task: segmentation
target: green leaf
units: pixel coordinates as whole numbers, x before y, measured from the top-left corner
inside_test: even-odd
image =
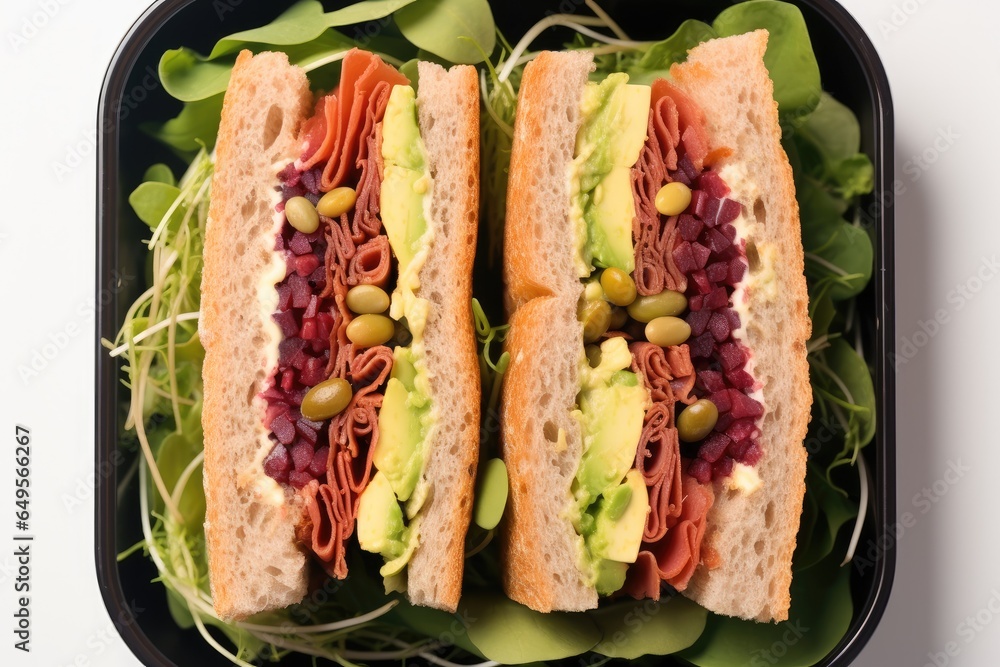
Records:
[[[203,146],[212,147],[216,141],[221,115],[223,96],[221,93],[199,101],[186,103],[178,116],[162,124],[153,124],[147,123],[140,126],[143,131],[173,148],[182,154],[192,155]]]
[[[835,544],[837,535],[843,525],[858,515],[858,507],[856,502],[844,496],[842,492],[831,484],[824,473],[810,462],[806,475],[807,494],[816,505],[817,512],[814,523],[806,533],[807,526],[804,522],[799,536],[803,538],[799,543],[793,561],[793,569],[798,572],[817,564],[830,554]]]
[[[683,22],[671,36],[648,47],[637,61],[627,68],[631,83],[648,84],[657,78],[668,76],[670,65],[686,60],[688,51],[703,42],[716,37],[714,29],[709,25],[700,21],[689,19]]]
[[[874,436],[876,427],[875,412],[876,405],[874,388],[871,374],[865,360],[843,339],[831,340],[831,346],[817,354],[823,365],[839,379],[839,384],[824,374],[817,375],[819,381],[815,383],[833,395],[841,399],[846,403],[858,407],[850,413],[857,419],[860,446],[866,445]],[[850,395],[845,395],[841,383]]]
[[[189,629],[195,626],[194,620],[186,601],[172,588],[168,586],[166,589],[167,602],[168,610],[175,623],[182,629]]]
[[[800,10],[792,4],[770,0],[753,0],[731,6],[719,14],[713,23],[713,27],[720,37],[736,35],[763,28],[768,30],[769,36],[764,61],[774,85],[774,96],[782,113],[797,116],[807,113],[816,107],[820,100],[821,90],[819,67],[814,54],[806,24]]]
[[[405,62],[399,69],[399,70],[409,81],[414,90],[418,90],[419,83],[418,68],[418,59],[414,58]]]
[[[597,623],[603,633],[603,639],[591,650],[605,656],[632,660],[645,655],[667,655],[691,646],[699,638],[705,626],[708,611],[680,595],[660,602],[630,600],[626,602],[615,603],[588,613]]]
[[[803,158],[803,166],[808,174],[832,187],[840,197],[847,199],[870,192],[874,184],[874,173],[873,166],[868,156],[860,152],[860,127],[857,119],[851,110],[828,94],[824,92],[817,107],[795,131],[795,141]]]
[[[806,254],[806,274],[810,279],[816,293],[824,292],[836,302],[856,295],[862,291],[870,279],[873,267],[874,253],[871,238],[862,228],[849,223],[841,218],[839,202],[808,178],[802,178],[797,185],[797,198],[799,202],[803,248]]]
[[[308,68],[313,64],[329,56],[352,48],[356,42],[330,28],[381,19],[415,0],[367,0],[326,14],[317,0],[302,0],[291,7],[270,23],[262,27],[233,34],[218,41],[209,56],[205,57],[185,47],[166,51],[159,62],[159,75],[166,91],[178,99],[188,102],[197,101],[221,93],[226,89],[238,50],[248,49],[255,53],[270,50],[279,50],[287,53],[291,63]]]
[[[695,645],[680,653],[681,657],[700,667],[742,667],[759,664],[771,664],[781,647],[780,667],[812,667],[828,654],[845,635],[854,614],[849,583],[851,567],[839,567],[839,559],[831,556],[815,566],[793,575],[791,597],[792,602],[788,622],[767,624],[710,614],[703,634]]]
[[[811,339],[815,340],[829,333],[830,327],[836,314],[836,309],[832,300],[825,292],[818,296],[810,295],[810,316],[812,323],[812,334]]]
[[[468,628],[469,623],[463,621],[464,617],[460,614],[450,614],[446,612],[426,607],[415,607],[407,602],[403,601],[390,612],[389,617],[395,617],[404,625],[411,628],[424,636],[437,638],[445,643],[449,643],[480,657],[484,657],[469,639]]]
[[[160,59],[158,73],[166,91],[173,97],[186,102],[196,101],[224,92],[228,84],[235,57],[215,62],[206,60],[190,49],[182,47],[166,51]]]
[[[158,226],[169,209],[179,197],[180,191],[176,186],[161,181],[146,181],[138,186],[129,196],[128,201],[138,217],[152,229]],[[176,226],[182,219],[185,208],[181,205],[176,208],[171,216],[170,225]]]
[[[322,4],[316,0],[300,0],[269,24],[262,27],[233,34],[218,41],[207,59],[214,59],[226,54],[237,52],[251,43],[272,46],[287,46],[300,44],[317,39],[326,28],[344,26],[384,18],[415,0],[367,0],[324,14]]]
[[[601,640],[602,634],[595,622],[586,614],[557,612],[542,614],[499,595],[474,594],[464,596],[460,605],[460,613],[468,622],[468,637],[485,658],[505,664],[522,664],[537,661],[555,660],[575,656],[591,649]]]
[[[414,3],[394,13],[394,19],[404,37],[418,47],[454,63],[474,64],[484,61],[494,50],[496,39],[496,29],[489,3],[485,0],[417,0]]]
[[[144,182],[155,182],[164,183],[171,186],[176,185],[176,180],[169,166],[162,163],[157,163],[149,167],[144,174],[143,179]]]
[[[156,457],[156,463],[167,490],[172,493],[186,467],[199,452],[200,440],[196,444],[180,433],[172,433],[163,440]],[[205,514],[205,499],[203,485],[202,469],[199,465],[188,479],[178,503],[178,508],[186,526],[197,527],[203,523]]]
[[[855,296],[862,291],[870,280],[873,267],[873,249],[870,236],[860,227],[841,220],[823,240],[822,236],[811,238],[812,243],[806,247],[806,275],[818,283],[829,283],[830,287],[829,295],[832,300],[841,300]],[[803,220],[803,242],[806,246],[806,224]]]

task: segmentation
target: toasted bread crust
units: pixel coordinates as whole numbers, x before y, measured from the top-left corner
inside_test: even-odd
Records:
[[[572,500],[571,487],[582,453],[579,424],[572,416],[579,385],[577,366],[583,351],[582,327],[576,317],[576,305],[582,289],[574,263],[575,242],[569,214],[569,170],[581,121],[580,102],[593,57],[583,52],[544,52],[526,66],[519,90],[507,194],[504,249],[505,300],[511,318],[506,347],[512,356],[503,384],[501,427],[503,454],[510,480],[510,498],[500,532],[506,595],[538,611],[590,609],[597,606],[597,593],[580,568],[579,555],[583,545],[565,511]]]
[[[510,481],[509,498],[500,532],[504,590],[510,598],[538,611],[581,610],[597,607],[597,595],[594,587],[583,580],[576,557],[584,544],[565,515],[571,500],[570,487],[579,464],[582,449],[578,422],[571,416],[576,394],[578,352],[573,356],[572,347],[582,348],[582,328],[576,320],[575,301],[556,296],[536,298],[520,307],[512,319],[506,347],[512,358],[503,382],[501,419],[503,455]],[[555,327],[569,336],[553,337]],[[559,445],[559,429],[563,430],[563,444]],[[565,332],[567,320],[572,328]]]
[[[295,134],[310,108],[311,96],[305,74],[289,64],[285,54],[267,53],[253,57],[245,50],[237,59],[225,99],[220,126],[205,243],[201,296],[200,338],[205,349],[203,425],[206,508],[205,530],[214,607],[222,619],[242,618],[260,611],[282,608],[303,598],[307,583],[306,554],[295,545],[293,530],[299,513],[293,506],[263,497],[269,480],[263,480],[258,458],[262,448],[271,449],[262,425],[263,409],[258,397],[270,369],[266,367],[273,323],[258,308],[257,280],[241,281],[238,276],[261,276],[272,262],[274,239],[271,196],[276,181],[273,163],[295,158]],[[277,114],[280,127],[273,126]]]
[[[520,85],[507,191],[504,249],[505,302],[509,314],[533,298],[570,291],[578,281],[575,276],[572,255],[553,253],[549,239],[571,233],[568,210],[569,196],[566,169],[573,157],[580,117],[579,106],[583,88],[592,65],[592,55],[583,52],[569,53],[544,52],[526,66]]]
[[[720,555],[721,565],[711,571],[700,565],[684,594],[714,612],[762,621],[786,620],[790,603],[791,565],[804,495],[807,454],[803,444],[807,431],[812,398],[806,348],[811,330],[800,225],[792,171],[780,142],[781,132],[772,83],[762,60],[767,44],[767,31],[759,30],[748,34],[710,41],[692,49],[687,62],[670,68],[674,82],[704,110],[711,144],[730,148],[734,152],[714,167],[724,173],[732,165],[752,175],[753,184],[730,182],[731,196],[742,204],[750,222],[747,237],[761,250],[770,246],[774,261],[765,260],[774,272],[776,295],[768,297],[765,289],[750,289],[748,306],[753,322],[745,327],[745,342],[753,353],[755,380],[763,383],[765,414],[761,421],[763,456],[755,468],[764,484],[752,494],[717,489],[717,499],[709,514],[705,545]]]
[[[437,438],[428,444],[431,452],[424,475],[437,484],[425,509],[420,543],[408,567],[408,594],[412,602],[455,612],[460,597],[464,565],[464,538],[471,518],[475,475],[478,459],[481,385],[472,311],[472,273],[478,227],[479,121],[478,80],[474,66],[457,66],[446,72],[440,66],[420,62],[420,83],[418,95],[422,136],[429,153],[431,174],[435,181],[431,211],[441,217],[429,252],[441,261],[429,260],[421,272],[418,295],[433,301],[425,335],[432,399],[443,408],[438,416]],[[441,107],[447,104],[448,120],[454,124],[446,124]],[[431,521],[432,511],[439,520]]]

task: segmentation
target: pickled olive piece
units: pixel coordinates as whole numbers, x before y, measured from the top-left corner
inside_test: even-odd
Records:
[[[680,182],[675,181],[667,184],[660,188],[655,197],[654,205],[658,212],[663,215],[670,216],[678,215],[686,210],[690,204],[692,197],[690,188],[686,185]]]
[[[635,300],[636,296],[636,287],[634,282],[630,276],[622,270],[615,267],[609,267],[602,272],[600,282],[607,300],[617,306],[627,306]]]
[[[666,290],[658,294],[638,297],[627,308],[629,316],[642,323],[647,323],[658,317],[677,316],[687,308],[687,299],[682,293]]]
[[[305,396],[300,407],[302,416],[310,420],[320,422],[332,418],[344,410],[352,399],[352,389],[350,383],[342,378],[331,378],[312,387]]]
[[[349,211],[355,204],[357,197],[355,190],[349,187],[338,187],[326,193],[319,201],[316,207],[319,213],[327,217],[336,218]]]
[[[696,442],[702,440],[711,433],[717,422],[719,414],[716,406],[710,399],[701,399],[686,407],[677,417],[677,429],[680,440],[687,442]]]
[[[290,225],[295,229],[305,234],[310,234],[316,231],[319,226],[319,216],[315,206],[307,199],[301,196],[296,196],[288,200],[285,205],[285,215]]]
[[[384,344],[392,338],[395,332],[395,326],[393,320],[385,316],[377,314],[361,314],[348,324],[346,332],[348,338],[356,345],[366,348]]]
[[[685,320],[671,316],[657,317],[646,324],[645,333],[648,341],[662,347],[679,345],[687,341],[691,334],[691,327]]]
[[[579,308],[578,316],[584,328],[584,343],[591,343],[599,339],[603,334],[607,332],[610,325],[611,315],[611,307],[606,301],[601,300],[597,301],[587,301]]]
[[[623,308],[615,306],[612,310],[609,328],[609,330],[618,331],[623,329],[628,320],[628,312]]]
[[[356,314],[377,314],[385,312],[389,308],[390,299],[387,293],[377,286],[368,284],[354,286],[347,292],[346,303],[349,309]]]

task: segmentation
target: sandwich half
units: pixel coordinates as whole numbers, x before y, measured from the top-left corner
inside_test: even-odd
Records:
[[[763,62],[766,30],[704,42],[652,86],[631,85],[623,73],[589,83],[593,57],[587,52],[544,52],[526,66],[519,90],[508,191],[504,275],[511,329],[506,342],[511,359],[504,385],[502,416],[503,453],[510,474],[510,498],[502,533],[505,590],[511,598],[539,611],[591,609],[601,596],[620,595],[655,599],[676,589],[716,613],[764,621],[787,618],[792,557],[804,493],[806,454],[804,443],[811,402],[805,347],[810,331],[799,222],[791,169],[782,147],[773,87]]]
[[[383,556],[386,589],[405,590],[411,602],[454,611],[461,589],[464,537],[469,521],[478,451],[479,379],[471,307],[471,276],[478,210],[478,89],[474,68],[419,63],[419,88],[376,55],[354,49],[344,57],[338,89],[314,98],[305,73],[280,53],[239,54],[226,94],[217,146],[204,254],[200,335],[204,348],[204,479],[207,507],[205,527],[213,602],[221,619],[236,619],[300,602],[318,571],[340,580],[347,576],[352,542]]]

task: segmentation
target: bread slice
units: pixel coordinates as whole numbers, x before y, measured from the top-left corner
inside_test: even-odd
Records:
[[[686,62],[671,68],[672,80],[704,110],[711,147],[728,146],[733,153],[717,165],[725,181],[727,172],[752,175],[752,179],[729,178],[730,197],[742,203],[749,223],[745,237],[757,247],[762,266],[751,266],[751,275],[773,271],[776,290],[772,297],[765,296],[767,290],[750,287],[748,307],[750,317],[743,327],[743,339],[753,354],[753,375],[763,386],[765,413],[761,423],[763,456],[756,468],[763,485],[752,494],[717,490],[716,501],[709,514],[704,545],[718,554],[721,565],[711,571],[700,565],[684,594],[714,612],[762,621],[786,620],[790,601],[791,564],[804,496],[807,454],[804,445],[812,398],[806,352],[810,329],[800,225],[791,168],[780,143],[781,136],[773,86],[763,62],[768,33],[760,30],[743,35],[712,40],[692,49]]]
[[[509,504],[501,531],[504,590],[513,599],[539,611],[589,609],[597,606],[597,591],[584,580],[577,561],[584,542],[565,515],[573,502],[570,487],[580,463],[582,448],[579,422],[571,416],[579,389],[578,362],[583,353],[583,338],[575,307],[583,288],[575,273],[575,247],[567,207],[569,199],[567,173],[581,121],[580,104],[584,84],[593,65],[590,53],[545,52],[526,66],[520,88],[509,176],[504,251],[506,300],[512,316],[506,346],[512,358],[503,382],[501,426],[503,453],[510,480]]]
[[[503,453],[510,481],[509,497],[501,532],[504,590],[510,598],[542,613],[554,610],[577,611],[597,607],[598,597],[593,585],[585,581],[578,561],[584,544],[566,515],[574,503],[570,487],[581,462],[582,446],[580,424],[572,415],[579,389],[578,363],[583,353],[582,327],[576,316],[576,296],[555,295],[532,299],[518,309],[511,318],[506,347],[512,357],[503,382],[501,416]]]
[[[299,147],[295,140],[298,127],[310,110],[312,98],[304,71],[290,65],[284,53],[265,53],[255,56],[244,50],[237,59],[225,99],[220,126],[205,243],[201,298],[200,337],[205,349],[203,422],[205,438],[204,483],[207,509],[205,531],[211,576],[210,581],[216,613],[223,619],[239,619],[261,611],[283,608],[302,599],[307,587],[306,553],[295,545],[294,529],[299,513],[274,481],[264,476],[261,462],[272,447],[262,424],[265,406],[258,396],[276,359],[276,348],[280,333],[270,317],[278,302],[273,284],[284,275],[283,263],[272,250],[282,220],[273,215],[276,164],[285,164],[296,157]],[[259,278],[274,273],[277,261],[278,274],[268,292]]]
[[[424,336],[431,400],[438,417],[426,448],[429,452],[423,475],[430,484],[431,493],[421,512],[420,542],[407,568],[407,595],[413,603],[455,612],[460,597],[464,559],[464,540],[471,516],[475,473],[478,460],[480,411],[480,380],[472,311],[472,271],[478,227],[479,117],[478,77],[473,66],[454,66],[447,72],[437,64],[420,62],[417,100],[419,125],[433,181],[428,226],[434,232],[427,258],[419,273],[420,286],[415,295],[429,300],[431,305]]]
[[[508,184],[504,247],[505,300],[509,314],[533,298],[554,294],[573,295],[574,302],[581,286],[575,272],[574,247],[567,207],[569,201],[567,168],[573,159],[577,133],[582,123],[580,104],[584,85],[593,66],[593,56],[588,52],[543,52],[525,67],[519,90]]]

